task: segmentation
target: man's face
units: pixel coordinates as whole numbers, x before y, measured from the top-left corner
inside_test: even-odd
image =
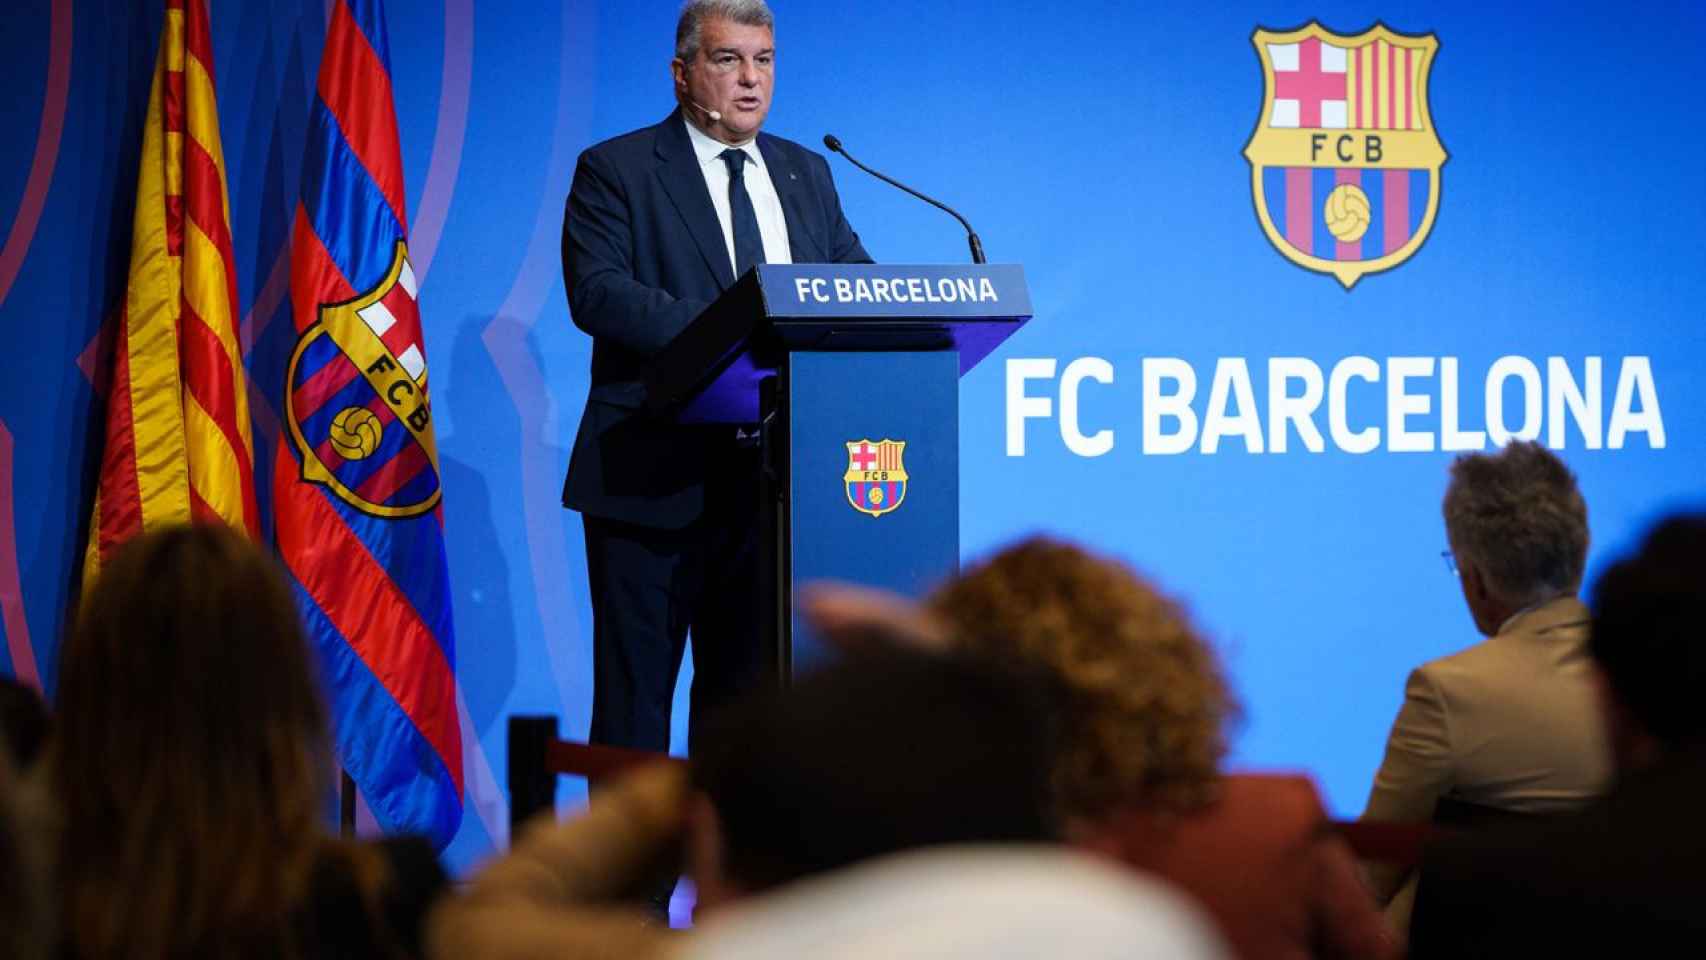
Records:
[[[694,124],[724,143],[743,143],[755,136],[769,111],[774,79],[774,40],[771,28],[739,24],[723,18],[708,18],[702,22],[700,51],[692,61],[673,60],[671,66],[678,98]],[[717,121],[709,120],[707,109],[721,114]]]

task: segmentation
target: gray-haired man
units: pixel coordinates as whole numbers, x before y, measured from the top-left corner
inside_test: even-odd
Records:
[[[594,623],[594,702],[589,736],[594,742],[661,751],[669,745],[672,696],[688,633],[692,635],[695,674],[689,726],[691,744],[707,708],[729,700],[754,684],[759,671],[757,570],[758,452],[751,433],[730,425],[685,424],[644,412],[642,378],[657,353],[755,263],[870,261],[843,214],[826,159],[798,144],[759,132],[772,102],[776,52],[772,13],[761,0],[693,0],[682,9],[670,69],[676,109],[662,122],[595,145],[581,154],[566,207],[562,261],[572,320],[593,338],[591,386],[565,483],[562,502],[583,515]]]
[[[1534,442],[1517,442],[1494,454],[1464,454],[1453,463],[1443,508],[1451,564],[1476,627],[1486,639],[1458,653],[1430,662],[1412,672],[1363,816],[1366,821],[1429,821],[1442,797],[1474,808],[1526,815],[1578,809],[1605,789],[1610,775],[1610,759],[1599,715],[1588,648],[1590,614],[1578,597],[1589,540],[1586,505],[1570,470],[1551,452]],[[1369,875],[1399,933],[1406,932],[1415,887],[1407,872],[1374,866]]]

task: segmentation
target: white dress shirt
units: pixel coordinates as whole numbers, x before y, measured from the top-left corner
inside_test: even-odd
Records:
[[[1051,956],[1087,960],[1227,960],[1231,955],[1201,908],[1161,881],[1070,850],[1014,845],[1003,848],[942,846],[885,856],[788,884],[714,914],[676,943],[675,960],[866,960],[875,956],[900,960],[1022,960]]]
[[[784,210],[755,139],[737,147],[749,157],[743,173],[744,183],[755,212],[766,261],[770,263],[792,263]],[[721,227],[732,271],[736,269],[732,216],[729,197],[729,172],[721,154],[731,146],[718,141],[701,131],[683,117],[682,121],[687,129]]]

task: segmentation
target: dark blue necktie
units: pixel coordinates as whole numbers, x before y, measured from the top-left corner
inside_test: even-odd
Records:
[[[748,157],[742,150],[730,148],[720,154],[729,172],[729,193],[735,261],[735,274],[738,279],[755,265],[766,262],[756,214],[744,182],[743,171]]]

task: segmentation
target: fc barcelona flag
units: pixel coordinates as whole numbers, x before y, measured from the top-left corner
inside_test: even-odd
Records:
[[[87,584],[118,545],[141,533],[184,522],[224,522],[254,538],[258,532],[247,387],[237,333],[237,302],[224,164],[217,113],[208,15],[203,0],[168,0],[143,134],[126,298],[112,335],[113,358],[101,473],[83,572]]]
[[[403,182],[384,17],[379,0],[335,0],[311,115],[303,187],[292,234],[291,295],[297,340],[283,388],[285,417],[274,479],[277,541],[306,623],[325,663],[339,755],[384,830],[427,833],[442,848],[453,836],[461,820],[462,764],[454,678],[453,628],[440,503],[440,478],[415,275],[409,259]]]

